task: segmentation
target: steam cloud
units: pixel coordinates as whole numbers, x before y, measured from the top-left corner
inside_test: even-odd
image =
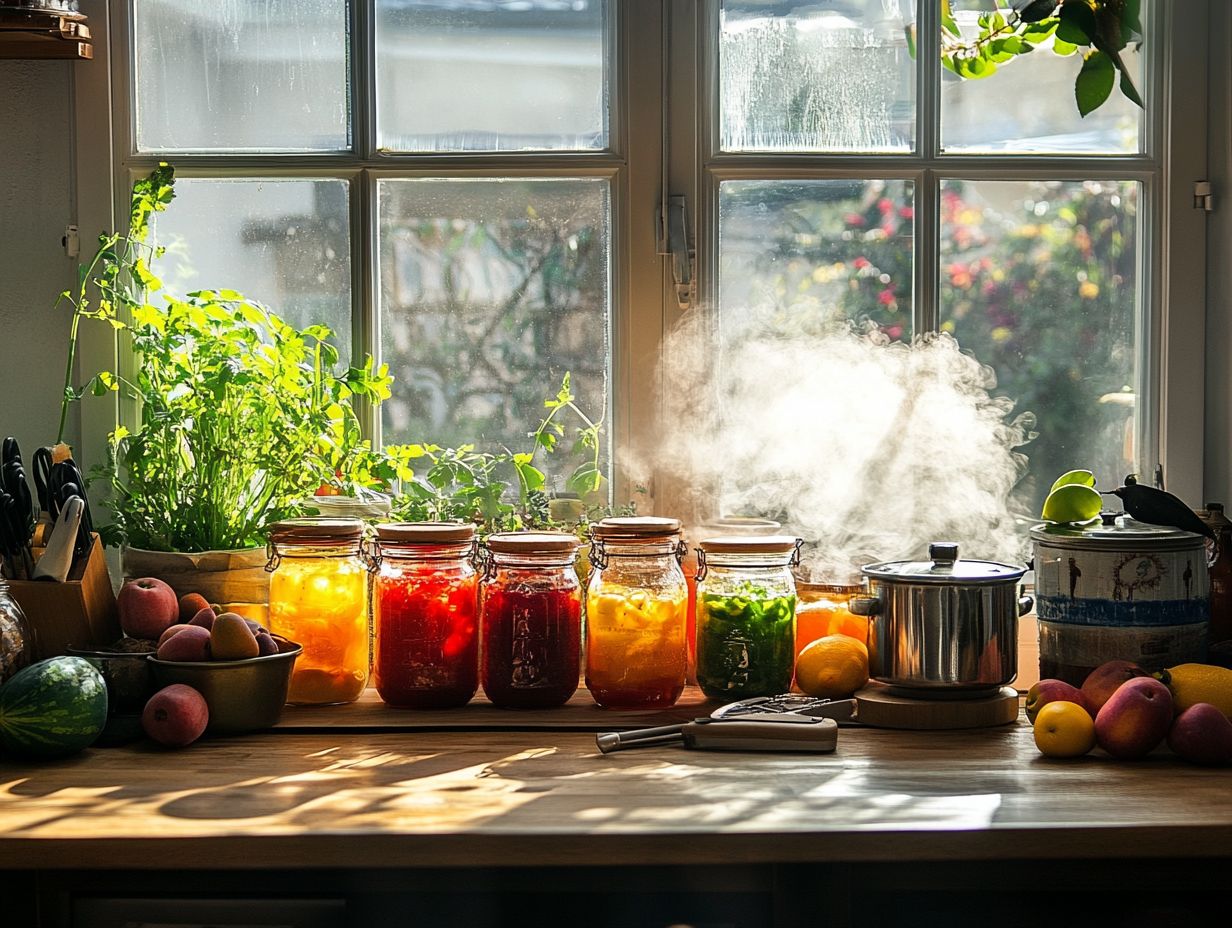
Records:
[[[715,342],[706,313],[694,311],[668,338],[658,376],[671,438],[660,443],[659,465],[682,479],[658,508],[682,514],[691,525],[719,515],[754,515],[777,519],[805,540],[805,574],[816,583],[858,580],[858,566],[874,561],[924,558],[930,541],[957,541],[962,557],[1019,562],[1026,557],[1028,513],[1014,509],[1011,493],[1026,469],[1026,456],[1016,450],[1033,437],[1034,415],[1013,412],[1013,399],[992,396],[996,375],[945,334],[922,337],[912,343],[892,342],[876,329],[839,321],[815,323],[805,332],[767,314],[751,314]]]

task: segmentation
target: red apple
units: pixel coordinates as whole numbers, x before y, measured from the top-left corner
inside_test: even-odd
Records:
[[[1150,676],[1131,679],[1121,685],[1102,707],[1095,718],[1096,743],[1111,756],[1119,758],[1137,758],[1146,755],[1162,742],[1171,727],[1173,719],[1173,705],[1171,691],[1159,681]]]
[[[1072,702],[1084,708],[1094,717],[1087,705],[1082,691],[1068,683],[1057,679],[1043,679],[1034,684],[1028,692],[1025,704],[1025,710],[1028,718],[1033,724],[1040,709],[1044,706],[1055,701],[1063,701]]]
[[[155,578],[141,578],[128,581],[122,588],[117,596],[117,605],[121,629],[129,636],[142,639],[157,640],[166,628],[176,623],[179,617],[179,601],[171,587],[164,582]]]

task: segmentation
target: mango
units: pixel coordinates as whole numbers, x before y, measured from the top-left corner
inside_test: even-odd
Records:
[[[1072,702],[1084,708],[1089,714],[1094,715],[1087,706],[1085,697],[1080,689],[1064,681],[1053,679],[1043,679],[1033,685],[1028,692],[1025,704],[1025,711],[1030,722],[1034,723],[1039,712],[1045,705],[1057,701]]]
[[[1136,677],[1149,675],[1147,671],[1130,661],[1114,660],[1105,663],[1094,669],[1085,679],[1081,688],[1088,710],[1095,717],[1104,705],[1123,683]]]
[[[159,660],[179,662],[195,662],[208,661],[210,657],[210,632],[203,628],[189,625],[169,637],[160,644],[156,656]]]
[[[1185,760],[1195,763],[1216,766],[1232,766],[1232,721],[1217,707],[1208,703],[1198,703],[1187,708],[1176,717],[1167,736],[1168,745],[1172,751]]]
[[[234,613],[223,613],[214,620],[210,634],[210,650],[214,660],[240,660],[259,656],[260,649],[256,638],[242,617]]]
[[[195,688],[182,684],[173,684],[158,691],[147,702],[142,714],[142,726],[148,736],[159,743],[169,747],[184,747],[198,739],[206,729],[209,717],[208,706],[204,698]]]
[[[1164,740],[1170,729],[1173,715],[1172,698],[1168,688],[1151,676],[1132,678],[1122,684],[1104,704],[1095,717],[1095,735],[1098,746],[1113,757],[1127,759],[1145,756]]]

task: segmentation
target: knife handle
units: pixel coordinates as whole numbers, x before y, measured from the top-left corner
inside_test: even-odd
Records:
[[[702,720],[685,724],[682,733],[685,746],[692,749],[715,750],[826,753],[835,751],[837,745],[838,725],[832,718],[810,718],[807,723],[785,724],[781,722],[759,721],[751,719],[716,722]]]

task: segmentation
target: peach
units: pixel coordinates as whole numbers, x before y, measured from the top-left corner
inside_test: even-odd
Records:
[[[179,624],[175,624],[168,627],[162,634],[158,640],[158,646],[161,647],[161,645],[171,637],[179,632],[184,630],[190,626]]]
[[[186,624],[202,610],[210,607],[208,601],[201,595],[197,593],[189,593],[179,598],[179,615],[178,622]]]
[[[1171,693],[1165,685],[1151,676],[1129,679],[1117,689],[1099,711],[1095,718],[1095,732],[1097,744],[1110,755],[1119,758],[1138,758],[1147,754],[1163,741],[1172,724],[1173,710]]]
[[[1209,703],[1196,703],[1183,711],[1175,718],[1167,737],[1168,745],[1173,752],[1185,760],[1195,763],[1216,766],[1232,766],[1232,721],[1217,707]]]
[[[142,726],[148,736],[159,743],[169,747],[184,747],[197,740],[206,729],[209,717],[208,706],[204,698],[195,688],[182,684],[174,684],[161,689],[148,700],[142,714]]]
[[[207,630],[211,630],[217,614],[212,606],[207,606],[199,610],[191,619],[189,623],[191,625],[201,627]]]
[[[1034,684],[1028,692],[1025,704],[1026,715],[1030,721],[1034,722],[1040,710],[1047,704],[1057,701],[1071,702],[1083,707],[1092,716],[1081,690],[1066,682],[1056,679],[1043,679]]]
[[[121,589],[116,598],[121,628],[130,637],[157,640],[166,628],[176,622],[179,616],[179,602],[173,589],[161,580],[147,577],[128,581]]]
[[[1088,710],[1093,716],[1097,716],[1102,707],[1125,681],[1142,676],[1149,676],[1149,672],[1130,661],[1114,660],[1105,663],[1094,669],[1083,682],[1081,689]]]
[[[206,629],[189,625],[170,637],[159,646],[156,656],[159,660],[182,662],[194,662],[209,661],[211,633]]]

